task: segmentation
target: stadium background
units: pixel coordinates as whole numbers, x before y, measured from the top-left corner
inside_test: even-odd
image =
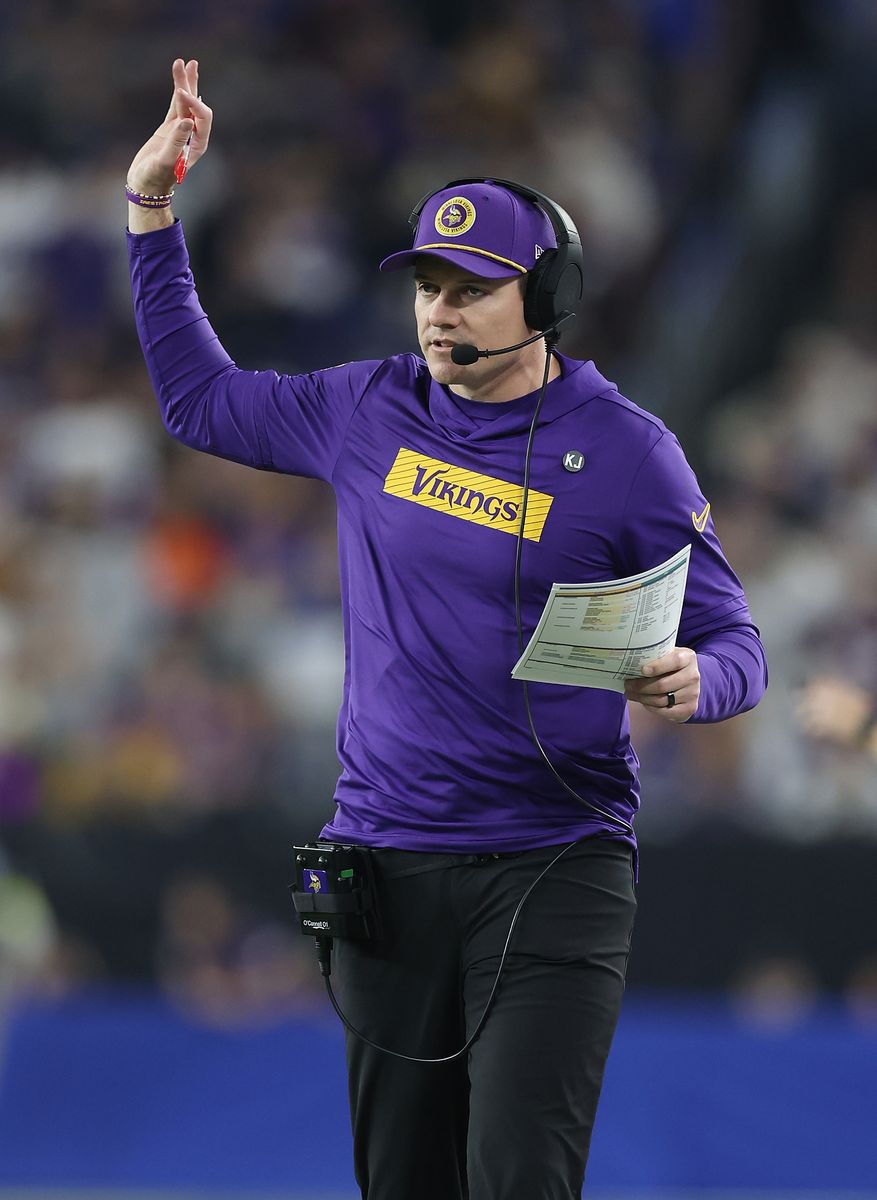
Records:
[[[122,184],[127,163],[164,114],[173,56],[197,57],[217,125],[209,156],[178,194],[202,300],[237,362],[292,371],[415,348],[406,281],[377,277],[374,264],[405,241],[407,211],[424,191],[458,175],[493,173],[535,184],[570,210],[584,234],[588,294],[582,321],[564,335],[564,351],[585,357],[677,431],[701,480],[768,647],[772,687],[758,711],[716,728],[680,729],[636,719],[644,779],[640,905],[628,997],[595,1137],[591,1184],[626,1197],[738,1188],[845,1195],[877,1186],[870,1132],[877,1105],[877,767],[870,758],[808,740],[795,716],[797,688],[828,668],[873,689],[877,677],[877,10],[871,0],[544,0],[456,6],[356,0],[152,0],[5,0],[0,6],[0,1043],[0,1194],[11,1197],[146,1188],[167,1197],[215,1189],[314,1200],[351,1194],[339,1036],[288,912],[289,846],[317,830],[330,807],[341,658],[332,497],[320,484],[251,472],[177,447],[161,430],[132,327],[124,253]]]

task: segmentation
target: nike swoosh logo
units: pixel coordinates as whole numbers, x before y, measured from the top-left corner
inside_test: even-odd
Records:
[[[691,514],[693,524],[695,528],[699,533],[703,533],[709,514],[711,505],[709,501],[699,516],[693,510]]]

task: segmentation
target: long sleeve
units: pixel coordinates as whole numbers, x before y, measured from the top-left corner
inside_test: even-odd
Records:
[[[259,468],[330,479],[353,413],[380,364],[363,361],[295,377],[274,372],[240,370],[223,348],[199,302],[180,222],[168,228],[140,235],[127,234],[135,317],[141,344],[165,425],[170,434],[190,447]]]
[[[707,635],[695,645],[701,679],[701,691],[697,710],[689,720],[693,723],[713,723],[754,708],[766,690],[768,679],[766,656],[756,627],[748,622],[729,629]]]
[[[701,677],[701,693],[697,711],[689,720],[696,723],[714,723],[755,707],[767,687],[767,661],[758,631],[751,618],[742,585],[726,559],[713,524],[710,507],[676,438],[666,430],[654,443],[638,471],[628,499],[622,544],[626,555],[625,566],[631,573],[652,567],[690,542],[691,557],[677,644],[693,648],[697,652]]]

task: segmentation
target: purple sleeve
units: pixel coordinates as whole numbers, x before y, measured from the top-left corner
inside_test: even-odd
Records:
[[[705,638],[702,643],[693,647],[696,651],[701,680],[701,690],[697,710],[688,723],[713,723],[754,708],[766,690],[768,677],[765,653],[756,627],[749,622]]]
[[[692,550],[677,644],[696,649],[701,677],[701,693],[697,711],[689,720],[693,723],[714,723],[752,708],[758,703],[767,685],[767,662],[757,628],[752,622],[742,585],[728,563],[717,536],[707,502],[675,436],[665,431],[647,453],[634,479],[626,505],[622,543],[627,568],[631,574],[653,567],[690,543]]]
[[[245,371],[238,369],[221,345],[198,300],[181,224],[143,235],[127,234],[136,326],[167,432],[190,447],[259,468],[330,479],[351,417],[379,363],[353,363],[306,375],[288,376],[269,371]]]

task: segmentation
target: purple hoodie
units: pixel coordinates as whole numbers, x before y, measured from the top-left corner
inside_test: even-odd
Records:
[[[198,302],[180,223],[171,228],[128,238],[135,310],[142,345],[167,430],[186,445],[257,468],[326,479],[336,490],[346,669],[336,743],[342,770],[335,793],[337,812],[322,835],[365,845],[431,851],[503,852],[561,843],[591,834],[618,836],[618,826],[569,795],[548,771],[530,739],[521,684],[509,676],[518,655],[513,598],[515,553],[525,445],[536,395],[494,405],[467,401],[432,381],[424,361],[410,353],[296,376],[239,370],[224,351]],[[629,402],[592,365],[558,355],[563,375],[549,384],[535,436],[522,570],[522,616],[526,639],[535,627],[552,583],[597,581],[638,573],[663,561],[690,541],[692,550],[678,644],[697,649],[702,691],[694,722],[715,722],[754,707],[766,687],[766,659],[741,586],[725,559],[710,518],[699,528],[707,503],[677,441],[660,420]],[[528,685],[536,729],[555,767],[579,796],[631,823],[639,803],[638,761],[630,740],[626,699],[609,691],[542,684]],[[570,473],[562,463],[570,449],[584,454],[584,469]]]

